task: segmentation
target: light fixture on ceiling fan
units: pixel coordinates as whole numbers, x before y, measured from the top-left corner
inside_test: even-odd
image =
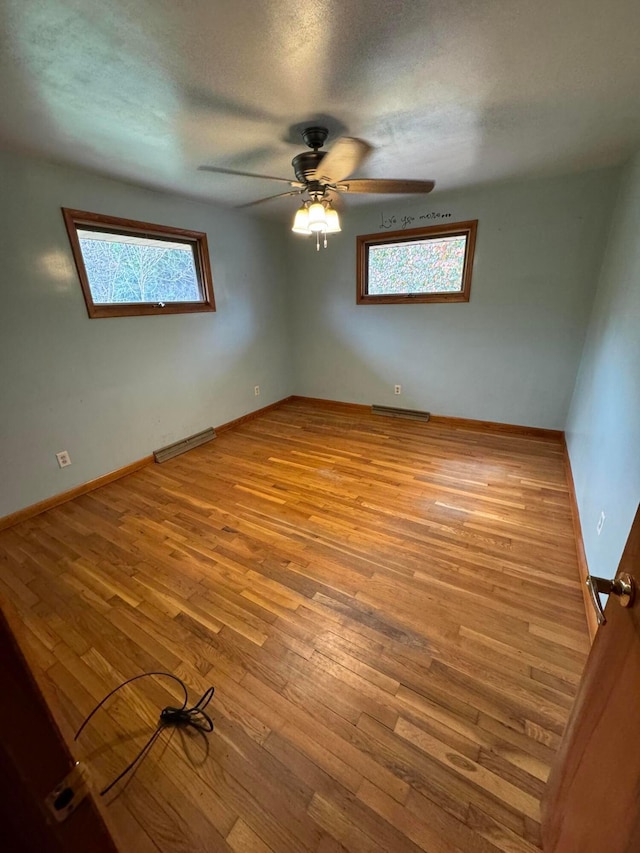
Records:
[[[303,141],[312,150],[302,152],[292,159],[292,163],[297,181],[288,179],[210,166],[201,166],[200,170],[285,182],[294,189],[238,206],[249,207],[275,198],[304,194],[308,196],[296,212],[292,227],[294,233],[308,235],[316,233],[316,249],[320,248],[321,236],[325,249],[327,245],[327,234],[340,232],[341,228],[338,212],[332,205],[331,194],[354,193],[381,194],[411,194],[431,192],[435,185],[433,181],[405,179],[349,179],[348,177],[370,154],[372,147],[362,139],[346,137],[339,138],[328,152],[320,151],[328,135],[326,127],[310,126],[302,132]]]
[[[324,248],[327,248],[327,234],[341,232],[341,226],[338,211],[331,206],[330,200],[322,200],[317,198],[313,200],[306,200],[296,212],[291,230],[295,233],[306,235],[316,234],[316,247],[319,251],[322,234]]]

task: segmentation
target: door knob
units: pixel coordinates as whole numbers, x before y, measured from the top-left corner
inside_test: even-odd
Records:
[[[586,584],[589,589],[599,625],[605,624],[606,620],[599,596],[599,593],[615,595],[618,599],[621,606],[627,608],[633,604],[635,596],[635,584],[632,576],[627,573],[622,573],[613,580],[610,580],[590,575],[587,577]]]

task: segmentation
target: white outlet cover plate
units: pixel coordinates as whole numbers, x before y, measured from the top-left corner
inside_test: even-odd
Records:
[[[71,460],[69,455],[67,451],[63,451],[56,453],[56,458],[58,462],[60,469],[71,465]]]

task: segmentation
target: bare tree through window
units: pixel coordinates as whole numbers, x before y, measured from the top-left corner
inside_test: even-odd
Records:
[[[112,239],[106,240],[88,232],[79,231],[78,235],[85,265],[95,303],[180,302],[198,301],[201,297],[195,267],[193,252],[190,246],[170,244],[163,246],[161,241],[138,241],[122,242]]]

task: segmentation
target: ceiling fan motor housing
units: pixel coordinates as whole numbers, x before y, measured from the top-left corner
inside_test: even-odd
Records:
[[[327,152],[318,151],[324,144],[328,135],[328,129],[320,126],[312,126],[302,130],[302,137],[306,145],[313,150],[308,152],[303,152],[293,158],[292,163],[297,179],[301,182],[308,184],[312,181],[312,177]]]
[[[293,158],[292,163],[296,177],[299,181],[306,184],[310,182],[318,167],[327,152],[319,151],[307,151],[299,154]]]

